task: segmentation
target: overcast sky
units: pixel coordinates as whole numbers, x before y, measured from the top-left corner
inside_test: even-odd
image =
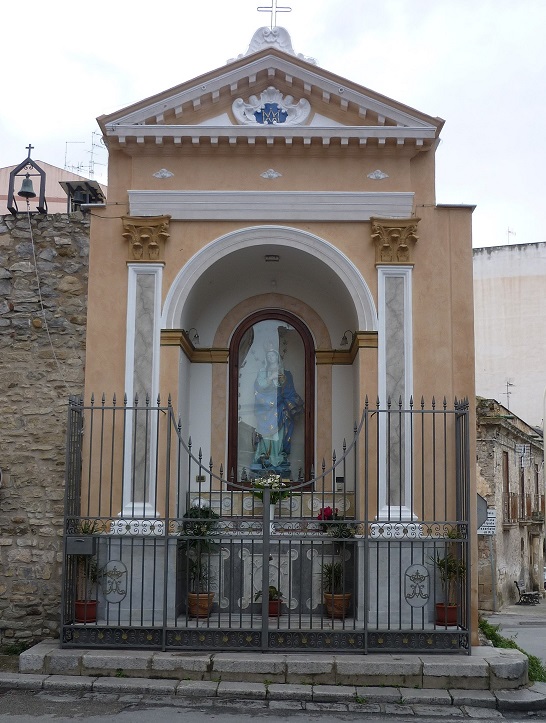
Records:
[[[446,122],[437,154],[437,203],[474,204],[474,246],[546,241],[543,217],[546,160],[544,122],[546,106],[546,0],[279,0],[278,4],[292,7],[291,13],[278,13],[276,24],[288,28],[295,52],[316,58],[320,66]],[[87,174],[93,140],[96,179],[106,181],[106,156],[95,119],[211,70],[246,50],[256,28],[270,23],[270,14],[256,12],[259,5],[270,5],[270,0],[164,0],[154,3],[130,0],[91,4],[66,0],[32,1],[4,4],[1,16],[0,66],[4,74],[0,107],[0,167],[20,163],[26,156],[25,147],[32,141],[34,158]]]

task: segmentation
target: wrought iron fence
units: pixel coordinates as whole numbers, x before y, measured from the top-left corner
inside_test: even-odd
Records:
[[[457,401],[451,410],[446,404],[414,407],[367,405],[352,434],[310,480],[281,480],[266,469],[258,480],[243,472],[242,479],[226,479],[222,466],[216,469],[210,457],[183,440],[171,405],[118,402],[85,405],[76,397],[69,404],[62,623],[62,644],[66,647],[135,647],[165,649],[333,650],[343,652],[409,651],[470,652],[468,404]]]

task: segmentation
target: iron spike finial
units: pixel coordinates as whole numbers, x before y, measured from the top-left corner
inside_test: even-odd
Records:
[[[91,396],[91,406],[94,406],[95,400],[94,393],[92,393]]]
[[[172,400],[170,392],[168,396],[168,400],[167,404],[169,408],[170,407],[172,406]]]
[[[422,396],[421,399],[421,409],[424,410],[425,404],[424,396]]]
[[[117,399],[115,391],[113,394],[113,407],[116,407],[117,403]]]
[[[365,405],[364,405],[366,410],[368,409],[369,405],[368,395],[366,393],[365,400]]]
[[[409,400],[410,409],[413,409],[414,404],[413,395],[410,395],[410,402]]]
[[[127,394],[125,391],[124,396],[123,403],[125,407],[127,407],[128,401]]]
[[[192,440],[191,435],[188,440],[188,447],[191,452],[192,444]],[[180,418],[179,419],[180,421]]]
[[[148,392],[147,391],[145,398],[145,406],[148,407],[150,406],[150,396]]]
[[[434,410],[436,406],[435,398],[433,395],[432,400],[432,409]]]
[[[137,407],[138,407],[138,402],[139,398],[138,393],[135,393],[134,400],[134,406]]]
[[[104,407],[105,405],[105,394],[103,391],[101,401],[101,406]]]
[[[158,392],[157,399],[157,406],[160,407],[161,403],[160,399],[160,395]]]

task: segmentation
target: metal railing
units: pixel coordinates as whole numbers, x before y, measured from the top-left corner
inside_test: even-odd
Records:
[[[318,464],[319,473],[304,481],[285,481],[283,488],[260,488],[245,474],[241,480],[225,479],[223,469],[181,437],[171,404],[106,404],[105,400],[85,406],[80,398],[69,400],[62,619],[64,647],[137,647],[161,649],[258,650],[334,650],[343,652],[410,651],[470,651],[468,406],[467,401],[416,408],[366,406],[350,440],[341,442],[340,454]]]

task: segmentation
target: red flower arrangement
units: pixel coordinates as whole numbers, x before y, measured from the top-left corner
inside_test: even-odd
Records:
[[[347,538],[354,537],[356,530],[355,525],[345,521],[344,517],[339,514],[339,509],[329,506],[320,509],[317,519],[322,522],[320,529],[331,537],[342,538]]]

